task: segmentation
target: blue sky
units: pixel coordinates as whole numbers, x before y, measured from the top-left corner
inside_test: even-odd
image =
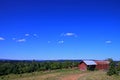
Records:
[[[118,0],[0,0],[0,58],[3,59],[21,59],[19,60],[26,59],[24,60],[33,59],[43,60],[50,59],[102,59],[112,58],[116,60],[120,60],[120,6],[120,1]]]

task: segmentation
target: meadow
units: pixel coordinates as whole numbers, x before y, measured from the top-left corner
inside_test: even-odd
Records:
[[[111,76],[108,76],[105,71],[85,71],[83,72],[78,69],[61,69],[57,70],[47,71],[34,72],[30,73],[18,74],[11,74],[3,76],[0,76],[0,80],[120,80],[120,76],[115,75]]]

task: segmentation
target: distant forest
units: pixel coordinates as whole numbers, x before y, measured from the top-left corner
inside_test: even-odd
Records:
[[[60,69],[71,68],[78,67],[78,65],[81,60],[63,60],[53,61],[55,60],[49,61],[50,60],[43,61],[39,61],[33,60],[29,61],[25,60],[24,61],[14,60],[0,60],[0,76],[3,75],[12,74],[16,74],[29,73],[37,71],[41,71],[52,70]]]

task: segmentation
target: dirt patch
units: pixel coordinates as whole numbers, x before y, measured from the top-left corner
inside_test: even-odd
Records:
[[[85,74],[74,74],[62,77],[60,80],[77,80],[82,76],[86,75],[88,73],[83,73]]]

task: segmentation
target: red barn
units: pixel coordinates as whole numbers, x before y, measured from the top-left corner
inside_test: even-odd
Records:
[[[90,60],[87,61],[83,60],[83,62],[82,60],[78,66],[80,70],[85,71],[89,69],[90,70],[98,69],[99,70],[107,70],[109,67],[109,61],[102,61],[98,60],[94,61]]]
[[[95,61],[97,65],[96,64],[96,69],[101,70],[108,70],[109,68],[109,63],[111,62],[107,61],[102,61],[96,60],[98,61]]]
[[[80,70],[85,71],[89,68],[90,70],[94,70],[97,64],[93,61],[81,61],[79,65],[78,66]]]

